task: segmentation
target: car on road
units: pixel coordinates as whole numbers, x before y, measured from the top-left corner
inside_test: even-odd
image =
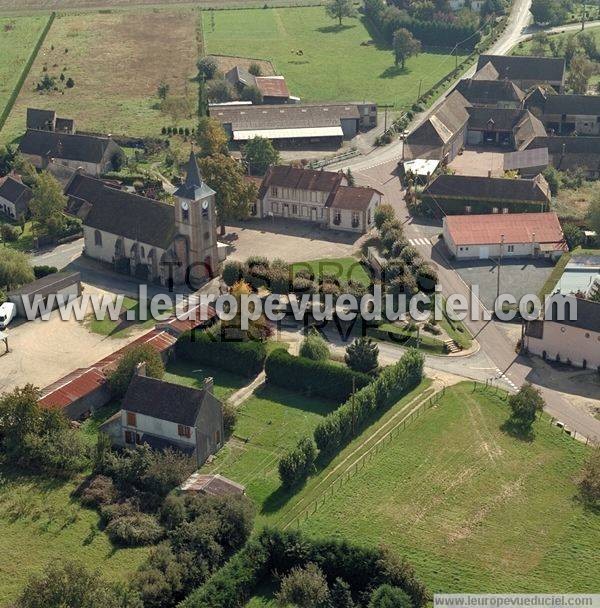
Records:
[[[14,303],[6,302],[0,306],[0,330],[4,330],[16,315],[16,307]]]

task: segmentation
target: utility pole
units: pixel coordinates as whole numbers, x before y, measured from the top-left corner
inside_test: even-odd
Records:
[[[421,96],[422,80],[421,78],[419,81],[418,94],[417,99],[417,103]]]
[[[500,247],[500,251],[498,267],[497,282],[497,298],[495,299],[498,299],[500,294],[500,279],[502,263],[503,251],[503,247],[505,236],[503,233],[501,236]]]
[[[584,0],[583,4],[582,17],[582,21],[581,30],[583,31],[585,26],[586,16],[586,0]]]
[[[387,132],[387,109],[388,111],[387,105],[384,109],[384,133]]]

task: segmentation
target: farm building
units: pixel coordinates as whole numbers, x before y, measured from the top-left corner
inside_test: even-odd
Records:
[[[232,141],[241,144],[254,137],[258,136],[270,139],[280,146],[290,145],[299,146],[310,144],[327,144],[337,147],[341,145],[342,141],[354,138],[360,131],[369,129],[377,125],[377,106],[371,103],[359,104],[348,104],[308,105],[304,104],[241,106],[213,106],[210,110],[211,116],[220,122]]]
[[[547,135],[542,122],[527,110],[499,109],[476,107],[478,108],[468,108],[469,118],[467,130],[467,144],[474,146],[484,145],[497,146],[502,146],[512,150],[523,150],[535,137]]]
[[[544,212],[549,210],[551,198],[549,186],[543,176],[539,175],[532,179],[511,179],[456,175],[439,175],[436,179],[427,185],[419,195],[421,203],[426,211],[435,216],[473,214],[496,214],[530,212]]]
[[[600,123],[597,119],[600,115],[600,96],[594,95],[559,94],[560,95],[550,94],[543,91],[536,95],[531,94],[526,103],[527,107],[539,117],[549,132],[559,135],[571,135],[575,134],[600,136]]]
[[[502,257],[557,257],[568,250],[558,218],[555,212],[541,213],[466,215],[445,216],[443,220],[443,239],[450,253],[457,259],[484,259]]]
[[[32,190],[22,182],[20,176],[14,174],[10,174],[0,179],[0,213],[10,218],[15,219],[28,216],[29,212],[29,203],[32,197]]]
[[[75,123],[73,119],[63,118],[57,116],[55,110],[48,110],[28,108],[26,116],[26,125],[27,129],[53,131],[71,134],[75,133]]]
[[[269,104],[296,103],[299,99],[291,97],[284,76],[255,76],[241,66],[234,66],[230,71],[226,73],[225,77],[236,89],[241,94],[245,88],[254,87],[261,93],[264,104]]]
[[[571,136],[546,136],[537,137],[528,144],[527,150],[543,148],[548,148],[550,163],[560,171],[565,171],[581,169],[585,172],[586,178],[593,179],[600,177],[600,136],[575,137]]]
[[[522,108],[525,97],[525,93],[513,82],[501,80],[479,80],[466,78],[460,81],[455,89],[473,106],[507,109],[518,109]]]
[[[483,69],[485,73],[485,79],[493,79],[513,81],[521,90],[526,90],[536,85],[542,84],[552,86],[557,92],[561,92],[564,86],[566,67],[564,58],[500,55],[484,55],[479,55],[475,78],[479,79],[478,75]],[[492,75],[494,71],[497,75],[495,79]]]
[[[274,166],[269,168],[260,187],[256,207],[256,216],[261,217],[273,216],[308,221],[330,229],[357,232],[366,232],[373,226],[375,208],[381,203],[382,195],[379,191],[365,187],[352,187],[347,185],[347,179],[343,173],[293,168],[289,166]]]

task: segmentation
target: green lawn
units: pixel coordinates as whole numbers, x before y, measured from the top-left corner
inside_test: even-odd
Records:
[[[202,388],[206,377],[212,377],[214,381],[214,393],[217,398],[224,401],[236,391],[250,383],[251,379],[236,375],[219,368],[212,368],[189,362],[183,360],[170,363],[163,378],[166,381],[194,388]]]
[[[138,301],[128,297],[124,297],[121,309],[120,319],[116,321],[111,320],[108,314],[105,315],[104,319],[100,320],[93,315],[87,320],[87,327],[91,332],[113,338],[121,338],[125,337],[135,328],[153,327],[156,322],[149,313],[147,315],[149,318],[145,320],[138,320],[140,313]],[[125,317],[131,311],[135,313],[135,317],[132,321]]]
[[[14,600],[31,574],[42,570],[50,563],[73,560],[101,573],[105,578],[126,582],[148,553],[145,549],[114,549],[106,535],[98,528],[99,518],[95,511],[83,508],[70,496],[75,487],[74,483],[45,482],[37,478],[20,477],[0,465],[0,606]]]
[[[280,485],[278,474],[278,461],[283,452],[296,444],[299,439],[310,434],[321,419],[335,408],[334,404],[318,399],[310,398],[275,387],[266,387],[259,390],[240,407],[233,437],[219,453],[213,463],[204,467],[206,472],[218,472],[246,486],[247,493],[257,504],[259,511],[259,520],[264,522],[268,515],[277,509],[285,498],[277,492]]]
[[[33,232],[32,221],[27,221],[24,226],[24,230],[20,232],[18,240],[14,242],[1,242],[0,246],[6,246],[23,251],[31,251],[33,248]],[[0,224],[6,223],[15,226],[17,226],[16,222],[4,216],[0,216]]]
[[[300,270],[309,270],[317,279],[326,274],[333,275],[342,283],[352,280],[359,282],[366,286],[370,285],[372,280],[366,268],[357,258],[351,257],[345,258],[330,258],[314,260],[296,263],[292,265],[292,272],[294,273]]]
[[[446,52],[425,52],[408,60],[405,71],[394,66],[393,54],[387,46],[374,41],[361,19],[346,19],[341,28],[326,15],[324,7],[303,8],[263,9],[239,11],[214,11],[214,31],[208,13],[203,13],[203,27],[206,53],[235,55],[271,60],[279,73],[285,76],[291,94],[301,97],[303,101],[350,101],[371,100],[379,104],[390,104],[399,107],[410,105],[418,98],[420,80],[422,93],[455,68],[455,58]]]
[[[331,496],[300,527],[317,536],[334,536],[369,545],[383,543],[408,559],[431,591],[462,592],[592,592],[597,590],[597,549],[600,544],[600,517],[584,510],[575,499],[576,489],[574,481],[588,449],[550,425],[546,416],[535,424],[535,440],[530,443],[513,438],[499,429],[507,417],[507,405],[500,397],[473,390],[473,383],[463,383],[448,390],[440,402],[411,424]]]
[[[29,16],[16,18],[0,18],[0,114],[1,114],[20,77],[24,67],[32,52],[47,22],[47,16]]]

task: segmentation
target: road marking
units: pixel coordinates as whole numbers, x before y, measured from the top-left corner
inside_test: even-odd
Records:
[[[413,246],[428,246],[431,244],[430,241],[424,238],[415,238],[413,239],[409,239],[409,243]]]

